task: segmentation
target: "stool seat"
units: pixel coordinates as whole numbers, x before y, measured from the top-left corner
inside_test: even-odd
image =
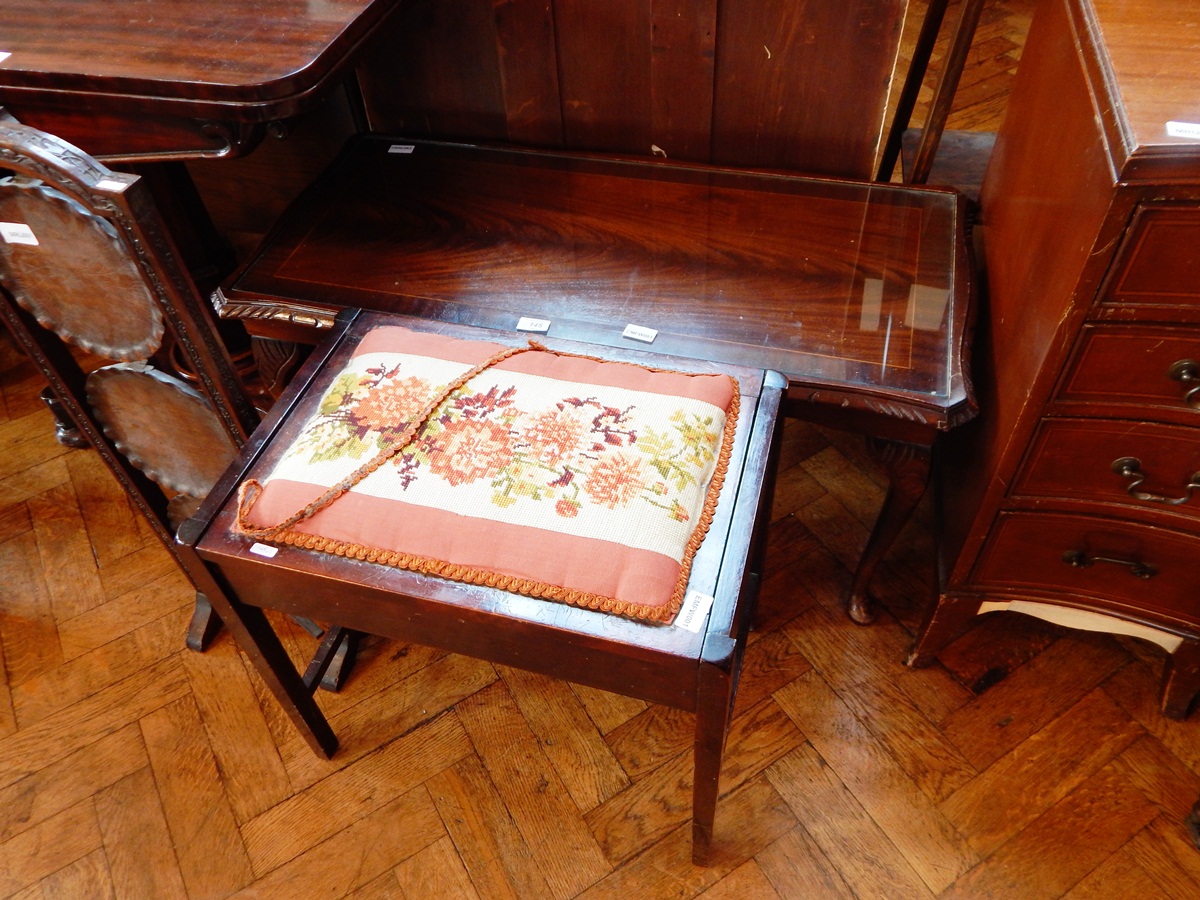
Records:
[[[380,340],[380,326],[404,326],[426,353],[445,356],[448,339],[488,342],[469,351],[468,367],[497,347],[521,348],[528,343],[523,335],[351,310],[340,315],[334,336],[318,348],[242,454],[179,535],[180,544],[238,642],[314,750],[329,756],[337,747],[331,729],[261,610],[266,608],[337,621],[348,628],[440,648],[696,713],[692,852],[698,863],[707,859],[718,792],[720,763],[741,658],[752,616],[763,551],[784,379],[769,371],[664,357],[642,350],[592,347],[545,338],[545,347],[573,366],[584,357],[591,375],[621,373],[612,363],[634,363],[643,376],[642,394],[662,375],[661,396],[703,411],[704,437],[688,439],[711,455],[681,502],[691,523],[677,544],[676,578],[667,596],[684,595],[681,610],[641,617],[630,607],[547,602],[566,598],[517,593],[477,579],[438,578],[427,565],[402,566],[304,546],[304,541],[267,533],[297,509],[294,496],[274,507],[239,504],[239,487],[249,481],[264,486],[257,502],[265,502],[278,471],[280,487],[309,465],[314,424],[343,405],[337,393],[379,362],[370,342]],[[626,545],[617,540],[602,554],[595,534],[572,534],[568,528],[563,542],[583,541],[584,554],[557,572],[558,552],[544,554],[552,567],[527,580],[562,586],[568,568],[602,573],[628,562]],[[466,511],[487,513],[482,523],[463,522],[468,545],[486,542],[488,534],[531,528],[495,517],[490,498]],[[489,370],[491,379],[511,383],[521,368],[538,367],[540,353],[526,353]],[[438,520],[449,510],[426,510],[401,498],[382,501],[418,527],[424,515]],[[597,399],[612,386],[565,379],[549,392],[574,397],[580,385],[594,386]],[[401,449],[381,466],[393,480],[408,464]],[[624,539],[640,554],[661,529],[654,525],[650,535]],[[339,499],[305,521],[313,533],[322,530],[320,515],[338,510]],[[328,486],[320,478],[307,487],[303,507]],[[482,393],[473,380],[465,393],[451,394],[450,403]],[[424,459],[420,476],[432,481],[433,467]],[[623,410],[637,405],[601,402],[604,409]],[[490,497],[504,478],[486,479]],[[546,411],[532,404],[528,424]],[[703,542],[690,535],[707,521]],[[661,515],[646,497],[634,500]],[[508,433],[525,434],[513,418]],[[680,384],[702,398],[681,396]],[[650,430],[643,428],[638,437],[650,443]],[[629,443],[607,445],[628,453]]]
[[[739,398],[736,382],[728,375],[682,373],[552,351],[537,343],[514,347],[486,341],[468,341],[391,325],[366,333],[346,366],[334,376],[312,415],[266,480],[244,482],[239,531],[265,541],[319,550],[654,621],[671,621],[681,607],[692,558],[711,522],[731,450]]]

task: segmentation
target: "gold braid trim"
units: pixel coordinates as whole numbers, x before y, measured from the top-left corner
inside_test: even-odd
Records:
[[[673,593],[665,605],[655,606],[631,602],[530,579],[523,579],[474,567],[407,553],[381,549],[292,530],[292,526],[324,509],[412,442],[420,428],[444,401],[478,374],[512,356],[532,350],[602,362],[613,362],[599,357],[551,350],[532,340],[527,347],[511,348],[496,354],[453,381],[427,404],[394,444],[329,489],[324,494],[277,525],[264,527],[250,525],[247,516],[264,488],[259,481],[250,478],[239,487],[236,531],[249,537],[388,566],[471,584],[480,585],[642,620],[670,623],[679,611],[687,590],[693,560],[710,527],[729,465],[740,408],[740,393],[736,380],[729,376],[733,389],[718,456],[697,525],[685,545],[679,576]],[[677,374],[694,374],[642,366],[650,371]]]

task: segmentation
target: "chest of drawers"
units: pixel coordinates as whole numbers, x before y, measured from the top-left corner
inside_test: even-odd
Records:
[[[976,350],[982,418],[947,447],[940,501],[945,526],[940,597],[921,628],[910,662],[924,663],[982,612],[1010,609],[1080,628],[1129,634],[1151,640],[1169,653],[1163,696],[1164,713],[1185,716],[1200,685],[1200,73],[1200,1],[1044,0],[1037,11],[983,190],[981,228],[989,291]]]

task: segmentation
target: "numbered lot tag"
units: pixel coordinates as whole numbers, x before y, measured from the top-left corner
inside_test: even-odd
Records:
[[[40,243],[28,225],[21,223],[0,222],[0,237],[6,243],[36,246]]]
[[[696,590],[689,590],[674,622],[675,627],[685,628],[693,633],[698,633],[706,621],[708,613],[714,601],[713,597]]]
[[[525,332],[544,333],[548,331],[551,324],[550,320],[528,317],[521,317],[516,326],[516,330]]]
[[[647,343],[652,343],[655,339],[657,335],[657,330],[643,326],[632,324],[628,324],[625,328],[622,335],[623,337]]]

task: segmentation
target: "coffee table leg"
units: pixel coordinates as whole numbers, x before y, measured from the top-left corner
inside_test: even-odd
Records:
[[[873,438],[868,440],[868,448],[884,468],[889,478],[889,487],[884,503],[857,568],[847,598],[846,607],[849,617],[858,624],[870,624],[878,615],[869,592],[869,586],[877,566],[908,520],[927,488],[931,467],[931,446]]]

